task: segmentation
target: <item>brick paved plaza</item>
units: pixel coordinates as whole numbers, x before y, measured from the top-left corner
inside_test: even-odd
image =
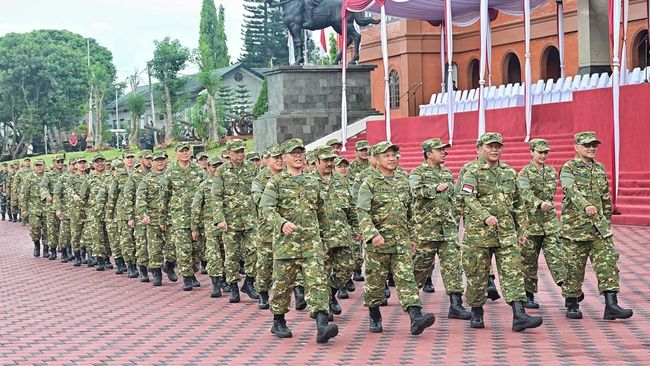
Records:
[[[544,324],[539,328],[521,333],[511,332],[511,309],[501,300],[486,305],[486,329],[471,330],[467,321],[446,319],[449,302],[437,270],[435,279],[436,294],[422,294],[425,310],[436,313],[436,323],[419,337],[410,336],[408,316],[399,307],[394,288],[387,307],[382,308],[384,334],[368,333],[367,311],[363,306],[363,294],[360,284],[348,300],[341,300],[343,314],[335,319],[341,330],[338,336],[325,345],[315,343],[315,322],[309,318],[306,311],[291,311],[286,318],[295,338],[280,341],[270,333],[272,318],[270,312],[257,310],[257,302],[244,296],[241,304],[229,304],[227,297],[210,299],[210,279],[204,275],[196,275],[203,286],[189,293],[181,291],[182,282],[170,283],[165,276],[163,286],[158,288],[110,271],[97,272],[93,269],[33,257],[26,227],[0,221],[0,265],[4,272],[0,280],[2,311],[0,319],[0,364],[115,365],[170,365],[255,364],[358,365],[362,364],[417,365],[427,364],[598,365],[650,365],[650,228],[623,226],[615,227],[615,241],[619,251],[622,289],[619,297],[622,306],[634,308],[634,317],[621,321],[602,321],[604,301],[598,294],[593,271],[589,268],[584,290],[587,296],[581,306],[585,319],[570,321],[565,318],[560,290],[553,285],[545,265],[541,264],[540,293],[537,297],[542,309],[528,313],[543,316]]]

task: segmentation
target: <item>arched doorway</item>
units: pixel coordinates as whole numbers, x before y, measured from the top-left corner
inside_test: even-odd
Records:
[[[561,76],[560,62],[560,58],[558,49],[554,46],[548,46],[544,51],[542,55],[541,64],[541,76],[543,80],[553,79],[554,80],[558,80]]]
[[[396,109],[400,107],[400,80],[399,75],[397,71],[392,69],[389,74],[389,83],[390,105],[390,109]]]
[[[517,83],[521,83],[521,66],[518,58],[516,54],[512,53],[508,53],[504,59],[502,71],[503,79],[503,84]]]
[[[458,67],[456,63],[457,62],[452,62],[452,86],[453,90],[458,90]],[[447,85],[448,73],[448,64],[445,64],[445,76],[444,78],[445,86]]]
[[[632,69],[637,67],[644,68],[650,65],[650,50],[648,46],[648,30],[641,30],[638,34],[634,39],[632,50]]]
[[[469,64],[467,75],[468,85],[468,89],[475,89],[479,87],[480,74],[479,72],[480,64],[479,60],[475,59],[472,59]]]

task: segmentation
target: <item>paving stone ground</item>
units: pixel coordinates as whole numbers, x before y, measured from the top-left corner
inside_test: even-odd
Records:
[[[19,224],[0,222],[0,304],[0,364],[113,365],[224,365],[284,365],[288,364],[329,365],[381,364],[386,365],[458,364],[505,365],[650,365],[650,228],[625,226],[615,227],[615,242],[619,251],[622,289],[619,298],[622,306],[634,308],[634,317],[621,321],[602,320],[604,301],[598,294],[594,272],[589,268],[584,288],[586,298],[581,307],[585,319],[571,321],[565,318],[562,298],[542,260],[539,299],[541,310],[528,310],[545,318],[542,327],[521,333],[511,332],[511,309],[501,300],[486,305],[486,328],[481,330],[470,329],[466,321],[446,319],[449,303],[437,270],[435,276],[436,294],[422,294],[425,310],[437,315],[435,325],[419,337],[410,336],[408,316],[399,307],[394,288],[388,306],[382,309],[384,334],[369,334],[361,282],[349,300],[341,300],[344,313],[336,319],[341,334],[325,345],[315,344],[315,322],[308,318],[306,311],[292,311],[286,316],[295,338],[280,341],[270,333],[272,317],[268,311],[258,310],[256,301],[243,296],[241,304],[229,304],[227,298],[211,299],[209,277],[197,275],[203,286],[191,292],[181,292],[182,281],[171,283],[165,280],[162,287],[157,288],[109,271],[101,272],[32,256],[32,248],[26,228]]]

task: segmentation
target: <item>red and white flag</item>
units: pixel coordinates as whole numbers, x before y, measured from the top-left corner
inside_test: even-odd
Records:
[[[320,32],[320,41],[318,45],[319,51],[322,54],[320,55],[325,55],[328,53],[327,40],[325,29],[321,29]]]

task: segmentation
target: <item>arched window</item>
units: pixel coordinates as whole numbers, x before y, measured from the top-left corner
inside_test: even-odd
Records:
[[[648,30],[642,30],[635,38],[633,43],[632,54],[632,69],[637,67],[644,68],[650,65],[650,50],[648,46]]]
[[[559,52],[557,48],[553,46],[548,46],[544,51],[542,55],[541,66],[541,73],[542,79],[546,80],[551,79],[556,80],[560,78],[561,76],[560,61]]]
[[[389,74],[389,78],[390,104],[391,109],[395,109],[400,107],[400,81],[398,72],[395,70],[391,70]]]
[[[480,74],[479,70],[480,68],[480,61],[476,59],[472,59],[469,64],[467,76],[468,84],[468,89],[475,89],[479,87]]]
[[[518,58],[516,54],[512,53],[508,53],[504,59],[502,72],[503,78],[503,84],[516,83],[521,83],[521,66]]]

